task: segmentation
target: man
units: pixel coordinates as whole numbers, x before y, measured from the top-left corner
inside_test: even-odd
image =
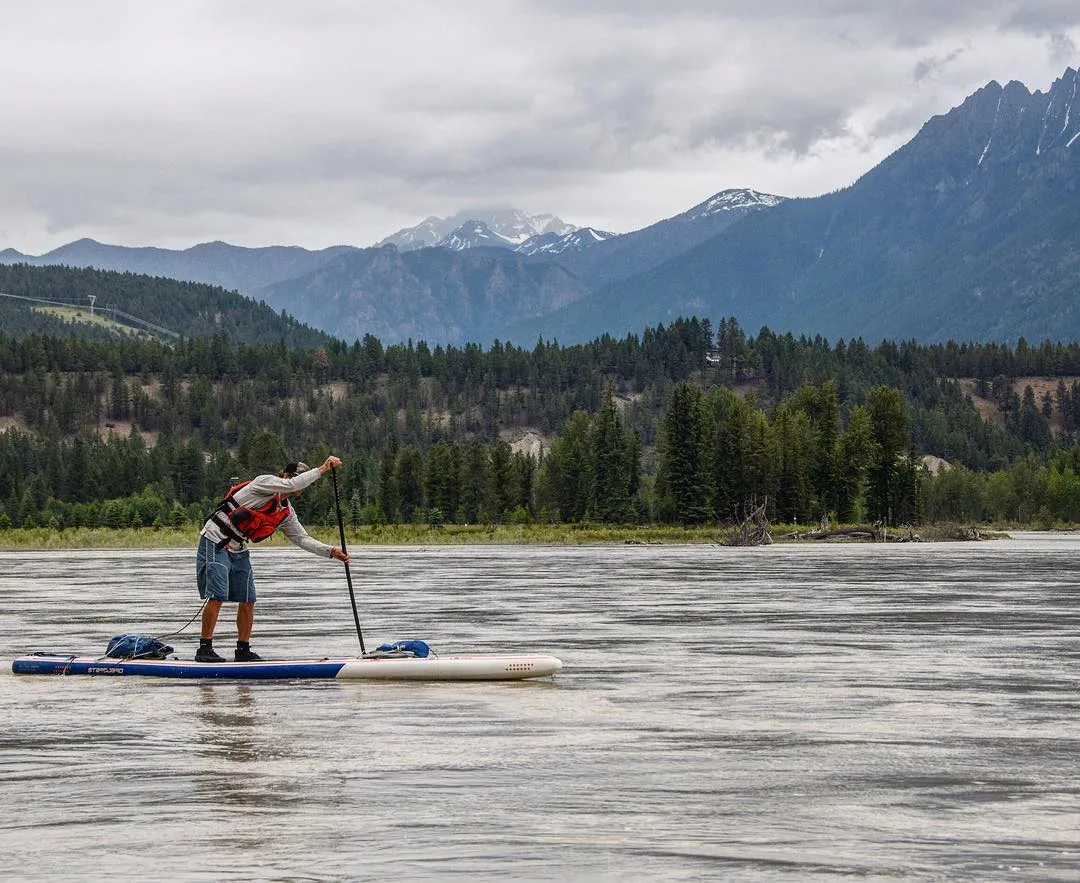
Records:
[[[248,550],[249,543],[264,540],[280,529],[290,541],[304,550],[348,564],[351,557],[339,547],[327,545],[309,536],[287,500],[301,492],[329,470],[341,465],[339,457],[331,456],[320,467],[312,468],[301,462],[289,463],[279,475],[265,474],[233,487],[202,528],[196,558],[197,583],[200,595],[204,600],[200,646],[195,656],[196,662],[226,662],[213,648],[212,641],[222,602],[229,601],[237,603],[237,640],[234,661],[241,662],[257,661],[261,659],[250,647],[256,597]]]

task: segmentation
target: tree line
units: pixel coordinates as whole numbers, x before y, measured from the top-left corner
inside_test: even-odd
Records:
[[[11,427],[0,433],[0,524],[160,524],[199,521],[232,481],[300,457],[315,463],[331,451],[347,458],[342,478],[349,518],[355,522],[418,521],[433,523],[520,520],[699,523],[736,520],[751,501],[768,501],[772,518],[803,522],[830,517],[912,523],[924,517],[1064,517],[1072,508],[1068,459],[1080,422],[1080,387],[1064,374],[1052,397],[1014,391],[1011,378],[1051,368],[1080,371],[1077,346],[879,344],[744,332],[732,318],[717,324],[691,319],[569,348],[540,340],[531,350],[502,343],[430,348],[422,342],[386,346],[370,335],[352,344],[330,340],[309,347],[231,341],[227,334],[183,338],[176,346],[150,340],[0,333],[0,415]],[[552,439],[540,456],[512,450],[507,432],[528,427]],[[326,488],[312,489],[299,504],[308,518],[327,519],[333,508]],[[959,378],[967,378],[998,409],[999,421],[984,421]],[[962,467],[935,478],[921,468],[922,453],[933,453]],[[1002,482],[1019,473],[1038,477],[1004,494]]]

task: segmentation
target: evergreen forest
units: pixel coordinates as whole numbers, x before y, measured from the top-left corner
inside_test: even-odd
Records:
[[[766,505],[770,519],[786,523],[865,522],[913,526],[927,520],[1055,524],[1080,521],[1080,346],[1073,344],[1000,344],[837,341],[743,330],[733,317],[712,323],[691,317],[629,335],[566,347],[541,340],[530,350],[503,343],[431,348],[423,342],[384,346],[373,335],[349,344],[315,332],[313,341],[248,339],[234,340],[226,330],[163,341],[141,336],[89,335],[5,328],[0,334],[0,526],[134,526],[199,524],[233,482],[299,458],[315,465],[331,452],[344,458],[340,485],[347,518],[354,524],[539,522],[689,525],[738,522],[753,505]],[[321,481],[296,501],[299,514],[307,523],[334,523],[331,484]],[[946,468],[928,469],[926,455],[948,462]],[[541,442],[531,450],[516,442],[529,437]],[[1041,394],[1025,378],[1043,378]]]
[[[152,327],[170,341],[181,336],[197,337],[223,333],[235,342],[272,343],[282,339],[289,346],[315,346],[328,340],[329,336],[298,322],[295,318],[221,287],[131,273],[62,266],[35,267],[25,264],[0,264],[0,328],[9,335],[42,334],[49,336],[73,336],[109,340],[116,338],[116,333],[98,325],[69,321],[49,310],[48,306],[67,305],[86,307],[93,304],[99,315],[151,321]]]

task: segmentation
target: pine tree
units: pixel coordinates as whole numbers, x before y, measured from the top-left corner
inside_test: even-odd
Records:
[[[251,477],[260,474],[276,474],[287,464],[288,458],[283,444],[277,433],[269,430],[261,430],[240,439],[238,453],[241,467],[245,474]]]
[[[383,451],[380,462],[379,487],[377,502],[379,510],[386,523],[393,523],[397,522],[400,505],[400,496],[397,481],[396,469],[399,446],[396,436],[391,436],[387,445]]]
[[[584,411],[575,411],[567,424],[563,436],[554,440],[548,453],[541,465],[538,481],[538,501],[541,507],[562,522],[578,522],[586,517],[592,493],[593,480],[590,436],[591,430],[591,419]]]
[[[490,454],[488,448],[480,442],[474,442],[465,450],[462,465],[462,478],[461,507],[465,523],[475,524],[490,520],[492,516],[492,503],[488,496],[490,485],[489,475],[490,469]]]
[[[803,386],[796,394],[793,406],[806,412],[810,419],[813,435],[809,456],[808,475],[813,501],[815,516],[836,512],[838,505],[838,488],[840,413],[836,382],[831,380],[819,386]]]
[[[786,403],[782,403],[775,411],[773,426],[777,441],[779,457],[776,506],[779,517],[786,520],[790,519],[794,522],[806,522],[810,516],[810,488],[808,476],[808,463],[812,433],[809,418],[803,410],[792,412]]]
[[[425,493],[429,509],[439,511],[439,521],[445,521],[452,517],[457,506],[451,506],[451,485],[459,483],[460,477],[451,474],[449,445],[445,442],[440,441],[433,446],[428,454],[425,476]]]
[[[395,477],[399,496],[399,503],[402,520],[408,523],[414,523],[418,513],[423,513],[425,501],[424,492],[423,456],[417,447],[410,445],[402,450],[397,460]],[[426,515],[421,519],[426,522]]]
[[[840,437],[837,478],[837,517],[842,522],[851,522],[857,519],[864,503],[868,472],[878,460],[877,443],[874,438],[872,421],[869,413],[865,407],[857,406],[852,412],[847,429]]]
[[[739,519],[753,494],[750,478],[749,458],[751,450],[749,435],[749,411],[744,401],[724,387],[717,387],[710,396],[713,413],[713,427],[710,486],[713,514],[720,522]]]
[[[523,510],[528,514],[530,521],[535,514],[535,502],[534,495],[536,474],[538,470],[537,460],[531,453],[524,451],[516,451],[514,455],[513,468],[518,493],[514,508]]]
[[[1050,444],[1050,433],[1048,419],[1037,406],[1033,389],[1029,384],[1025,388],[1018,417],[1018,434],[1022,440],[1037,451],[1044,451]]]
[[[746,483],[749,499],[744,499],[742,517],[746,517],[748,506],[768,504],[768,513],[771,518],[776,514],[777,483],[777,472],[779,457],[777,442],[773,428],[763,411],[759,409],[749,409],[747,436]]]
[[[604,523],[623,523],[630,519],[630,492],[629,487],[631,475],[628,465],[628,440],[615,404],[613,384],[608,383],[605,389],[603,404],[593,419],[591,431],[591,472],[593,479],[588,512],[591,519]]]
[[[870,519],[881,520],[890,525],[894,523],[893,502],[898,493],[896,485],[897,473],[897,459],[908,447],[909,438],[902,395],[897,389],[881,386],[872,389],[868,395],[866,407],[870,420],[875,447],[875,460],[869,472],[870,480],[868,501]]]
[[[706,471],[704,467],[705,440],[704,435],[705,411],[703,394],[699,387],[684,383],[676,388],[664,417],[664,448],[662,458],[662,466],[670,499],[668,503],[675,520],[687,525],[704,523],[708,518],[706,483]]]
[[[490,454],[489,487],[486,496],[491,502],[493,520],[500,522],[515,509],[520,496],[520,489],[517,483],[517,476],[513,467],[513,452],[509,443],[500,439],[492,448]]]

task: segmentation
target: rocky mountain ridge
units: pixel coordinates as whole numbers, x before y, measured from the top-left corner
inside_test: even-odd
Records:
[[[539,336],[569,344],[609,333],[618,335],[691,314],[714,321],[732,315],[745,327],[840,337],[940,340],[1080,339],[1080,309],[1072,305],[1080,276],[1080,75],[1071,67],[1045,92],[1031,92],[1020,82],[988,83],[957,107],[927,121],[914,138],[848,187],[816,198],[788,199],[747,189],[725,189],[680,214],[631,233],[613,235],[507,209],[487,221],[468,210],[443,221],[434,217],[367,250],[344,245],[318,251],[291,248],[245,249],[212,242],[176,253],[165,249],[127,249],[81,240],[38,258],[0,252],[0,262],[67,262],[213,283],[234,288],[350,341],[369,332],[387,341],[414,340],[487,343],[495,337],[531,346]]]

